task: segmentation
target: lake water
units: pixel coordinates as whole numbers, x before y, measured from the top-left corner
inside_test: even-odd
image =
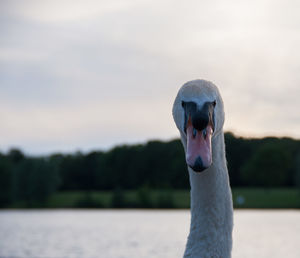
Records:
[[[41,210],[32,210],[28,211],[0,211],[0,258],[100,258],[120,258],[124,257],[137,258],[148,258],[152,257],[171,258],[182,257],[188,232],[190,215],[188,210]],[[233,258],[283,258],[300,258],[300,211],[292,210],[235,210],[234,246]]]

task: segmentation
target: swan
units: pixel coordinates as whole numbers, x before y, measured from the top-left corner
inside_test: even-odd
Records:
[[[190,231],[184,253],[184,257],[194,257],[201,258],[205,257],[226,258],[231,257],[232,243],[233,215],[232,197],[226,163],[223,127],[224,121],[224,109],[223,102],[218,89],[213,83],[205,80],[194,80],[186,83],[181,87],[174,102],[172,112],[175,123],[180,132],[182,144],[184,148],[186,161],[188,168],[191,190],[191,214]]]

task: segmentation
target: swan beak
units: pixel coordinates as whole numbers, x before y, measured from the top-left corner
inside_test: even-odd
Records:
[[[191,168],[196,172],[201,172],[211,166],[212,162],[212,153],[211,140],[214,129],[213,117],[214,109],[216,102],[206,102],[200,110],[195,102],[182,102],[182,105],[185,111],[185,122],[184,129],[187,137],[186,160],[187,165]]]
[[[189,119],[186,130],[187,134],[187,140],[186,161],[187,165],[197,172],[201,172],[209,167],[212,163],[211,137],[213,132],[212,125],[210,124],[204,129],[201,131],[194,128],[192,124],[191,119]]]

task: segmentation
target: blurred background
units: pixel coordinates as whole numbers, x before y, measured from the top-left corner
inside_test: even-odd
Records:
[[[36,1],[0,0],[0,11],[0,208],[189,208],[189,181],[183,151],[171,113],[173,101],[181,85],[190,80],[197,79],[212,80],[219,88],[225,104],[226,120],[224,127],[228,165],[235,208],[300,208],[300,88],[300,51],[300,34],[299,1],[268,0],[242,1],[183,1],[115,0],[87,1],[54,0]],[[17,257],[26,257],[4,247],[1,258],[13,254]],[[140,253],[135,257],[147,257]],[[248,257],[244,253],[236,257]],[[105,257],[120,257],[112,254]],[[256,255],[250,252],[249,257]]]
[[[1,1],[0,80],[0,110],[1,190],[0,207],[37,206],[78,206],[79,192],[106,191],[123,194],[123,190],[141,190],[142,194],[151,189],[189,189],[188,177],[186,171],[182,149],[171,113],[173,101],[181,85],[189,80],[200,78],[211,80],[219,87],[225,103],[226,119],[225,127],[228,164],[232,187],[266,187],[295,188],[300,185],[300,147],[299,143],[300,129],[299,103],[300,89],[300,52],[296,50],[300,44],[300,19],[298,15],[299,2],[295,1],[256,1],[249,3],[242,1],[191,1],[187,2],[134,0],[120,1]],[[72,194],[72,203],[58,204],[52,193]],[[108,196],[96,196],[96,203],[84,204],[108,207],[116,205],[107,200]],[[130,199],[124,206],[158,206],[154,203],[142,204]],[[188,201],[180,204],[169,204],[177,207],[188,207]],[[300,207],[300,201],[294,200],[290,207]],[[56,201],[46,202],[52,196]],[[280,204],[288,208],[288,202]]]

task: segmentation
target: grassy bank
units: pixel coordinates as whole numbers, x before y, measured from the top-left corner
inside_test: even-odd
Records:
[[[59,192],[52,195],[46,202],[38,204],[32,204],[28,207],[37,208],[189,208],[190,204],[190,200],[189,191],[185,190],[177,190],[173,191],[169,190],[152,190],[147,188],[143,188],[136,191],[127,191],[117,190],[113,192],[83,192],[79,191],[73,192]],[[244,188],[235,188],[232,190],[233,196],[234,208],[300,208],[300,190],[289,188],[280,189]],[[20,202],[9,207],[11,208],[27,208],[28,204]]]
[[[281,188],[277,189],[271,188],[272,189],[250,188],[237,188],[232,190],[233,194],[234,207],[237,208],[296,208],[300,208],[300,189],[285,188],[281,189]]]
[[[142,189],[135,191],[126,191],[104,192],[93,192],[89,193],[81,192],[60,192],[55,194],[47,201],[46,206],[50,208],[70,208],[79,207],[86,208],[84,207],[115,208],[189,208],[189,191],[181,190],[171,191]]]

